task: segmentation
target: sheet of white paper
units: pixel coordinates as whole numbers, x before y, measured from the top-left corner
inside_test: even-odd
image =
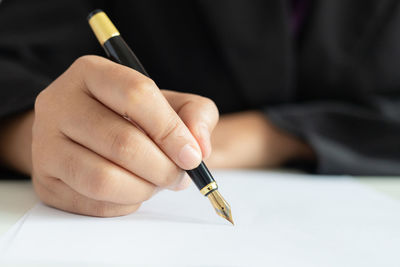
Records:
[[[238,171],[221,171],[215,173],[221,192],[230,203],[236,225],[232,226],[214,213],[207,199],[203,198],[194,186],[185,191],[179,192],[162,191],[150,201],[146,202],[138,212],[127,216],[112,218],[96,218],[70,214],[39,204],[22,219],[7,240],[1,240],[0,263],[66,264],[70,266],[102,265],[177,266],[305,266],[338,266],[342,267],[349,266],[400,266],[400,202],[380,194],[348,177],[315,177],[303,175]]]

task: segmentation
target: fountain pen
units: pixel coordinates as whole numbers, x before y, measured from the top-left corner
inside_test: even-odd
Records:
[[[148,77],[150,77],[138,59],[123,39],[119,32],[105,13],[101,9],[97,9],[88,14],[88,22],[96,37],[110,59],[118,63],[134,69]],[[234,224],[232,217],[230,206],[221,195],[218,190],[218,185],[203,161],[197,168],[186,171],[202,194],[209,199],[217,214]]]

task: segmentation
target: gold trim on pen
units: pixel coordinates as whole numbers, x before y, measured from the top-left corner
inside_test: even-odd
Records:
[[[210,183],[204,187],[200,190],[201,194],[203,194],[205,196],[210,192],[218,188],[218,187],[215,181],[214,181]]]
[[[121,35],[108,17],[104,12],[99,12],[91,17],[89,20],[89,24],[101,45],[103,45],[106,41],[112,37]]]

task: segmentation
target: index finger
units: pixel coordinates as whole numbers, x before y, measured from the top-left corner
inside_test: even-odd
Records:
[[[173,109],[176,110],[179,116],[195,137],[201,147],[203,158],[206,159],[210,156],[212,150],[210,136],[218,121],[219,115],[217,107],[214,102],[210,99],[197,95],[185,93],[181,93],[165,90],[161,91]]]
[[[187,170],[195,168],[200,164],[202,157],[199,145],[194,137],[151,79],[132,69],[113,62],[104,58],[95,56],[87,56],[79,59],[76,64],[80,65],[77,69],[84,72],[80,74],[84,83],[84,88],[91,95],[108,107],[123,116],[127,117],[145,131],[148,136],[162,149],[164,153],[180,167]]]

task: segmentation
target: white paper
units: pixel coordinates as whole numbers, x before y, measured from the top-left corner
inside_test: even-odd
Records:
[[[207,199],[203,197],[194,186],[182,192],[163,191],[144,204],[138,212],[127,216],[112,218],[96,218],[70,214],[39,204],[31,210],[7,236],[0,241],[0,263],[19,263],[82,266],[92,265],[133,266],[294,266],[325,266],[364,266],[400,266],[400,202],[380,194],[348,177],[332,177],[241,171],[219,171],[214,174],[222,194],[231,205],[236,226],[232,226],[216,215]]]

